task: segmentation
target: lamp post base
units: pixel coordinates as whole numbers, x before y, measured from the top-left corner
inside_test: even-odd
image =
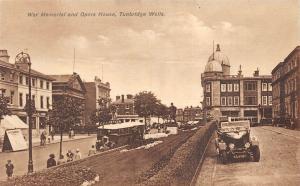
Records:
[[[33,163],[34,162],[30,161],[28,163],[28,174],[32,174],[33,172]]]

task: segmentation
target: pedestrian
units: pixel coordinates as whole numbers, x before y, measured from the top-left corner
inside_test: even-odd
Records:
[[[55,132],[53,128],[50,133],[51,135],[52,141],[54,141],[54,138]]]
[[[64,158],[64,155],[61,154],[59,160],[58,158],[57,165],[58,165],[62,164],[66,162]]]
[[[48,142],[50,145],[51,140],[50,136],[48,136]]]
[[[70,150],[69,149],[66,155],[67,157],[67,162],[73,161],[74,155],[74,153]]]
[[[74,159],[77,160],[81,159],[81,155],[82,157],[80,150],[78,149],[76,149],[76,152],[74,156]]]
[[[45,145],[46,137],[44,132],[42,132],[41,135],[40,139],[41,141],[41,146],[44,146]]]
[[[69,134],[69,139],[71,139],[72,135],[72,131],[70,127]]]
[[[71,131],[71,138],[74,138],[75,134],[73,128]]]
[[[6,169],[7,178],[10,179],[12,178],[13,173],[14,165],[13,165],[11,160],[7,160]]]
[[[47,161],[47,168],[49,168],[55,166],[56,166],[55,154],[54,156],[54,154],[50,154],[49,157],[50,157]]]
[[[88,156],[90,156],[96,154],[95,146],[93,145],[92,145],[90,150],[89,151]]]

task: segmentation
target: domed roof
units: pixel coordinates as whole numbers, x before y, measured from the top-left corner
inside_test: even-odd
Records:
[[[222,53],[220,49],[220,45],[218,44],[217,43],[217,47],[215,52],[209,57],[208,61],[216,60],[217,61],[222,65],[222,64],[225,65],[230,66],[229,58],[223,53]]]
[[[208,61],[205,67],[204,73],[205,72],[222,72],[222,67],[221,65],[218,61],[214,60],[210,60],[212,61]]]

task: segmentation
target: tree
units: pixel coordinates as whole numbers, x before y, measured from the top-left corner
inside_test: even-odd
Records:
[[[100,123],[104,123],[110,121],[112,118],[112,113],[111,113],[109,108],[100,108],[96,110],[95,109],[95,113],[94,111],[91,116],[91,120],[93,124]]]
[[[12,114],[11,113],[11,112],[8,108],[9,99],[6,97],[2,96],[1,98],[0,96],[0,123],[4,116]]]
[[[92,124],[100,123],[104,123],[109,121],[112,120],[114,115],[116,111],[116,107],[114,105],[110,105],[111,99],[109,98],[99,98],[97,101],[99,108],[94,111],[91,115],[90,118],[92,122]]]
[[[159,101],[153,93],[149,91],[145,91],[138,93],[134,98],[134,104],[136,113],[141,117],[144,117],[145,121],[145,127],[146,125],[146,119],[152,115],[155,115]]]
[[[167,115],[169,115],[168,108],[167,106],[159,102],[156,106],[155,113],[155,114],[158,118],[158,121],[160,118],[165,119],[169,116]]]
[[[80,123],[80,117],[82,113],[83,110],[81,100],[76,99],[71,97],[64,97],[54,101],[53,105],[52,110],[49,111],[49,118],[50,122],[54,127],[59,129],[60,133],[60,154],[62,154],[62,141],[63,131],[65,131],[75,126],[75,124]]]

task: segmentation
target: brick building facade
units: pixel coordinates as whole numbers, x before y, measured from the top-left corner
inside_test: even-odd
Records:
[[[299,66],[300,62],[300,46],[297,46],[284,60],[284,61],[279,63],[272,71],[273,98],[273,116],[274,120],[278,120],[278,119],[282,122],[290,118],[295,121],[296,128],[300,128],[299,114],[300,108],[299,109],[300,101],[300,70]]]

